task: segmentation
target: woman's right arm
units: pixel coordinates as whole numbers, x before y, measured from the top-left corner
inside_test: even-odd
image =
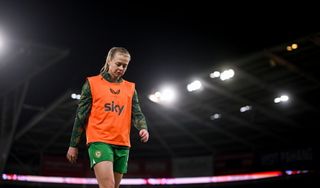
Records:
[[[72,163],[76,161],[78,153],[78,147],[81,140],[82,135],[85,129],[88,119],[92,104],[92,97],[88,80],[84,83],[84,84],[82,88],[80,101],[79,101],[76,113],[76,115],[74,123],[68,150],[67,155],[68,160]]]

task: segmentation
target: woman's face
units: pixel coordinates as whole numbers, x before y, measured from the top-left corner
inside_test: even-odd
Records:
[[[127,55],[127,54],[116,52],[113,58],[113,59],[108,62],[109,66],[109,70],[108,71],[112,78],[117,79],[123,76],[128,66],[130,60],[130,56]]]

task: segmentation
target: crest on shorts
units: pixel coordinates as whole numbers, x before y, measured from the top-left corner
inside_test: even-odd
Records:
[[[101,151],[96,151],[95,154],[96,157],[99,158],[101,157]]]

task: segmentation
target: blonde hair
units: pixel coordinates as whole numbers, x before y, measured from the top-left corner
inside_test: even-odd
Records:
[[[122,47],[112,47],[109,51],[106,58],[106,61],[103,67],[101,68],[100,73],[102,73],[108,71],[109,67],[109,66],[108,62],[112,60],[117,52],[118,53],[124,54],[130,57],[128,58],[131,58],[131,56],[129,52],[126,48]]]

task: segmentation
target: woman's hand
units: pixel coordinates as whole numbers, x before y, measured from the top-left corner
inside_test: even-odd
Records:
[[[71,164],[72,164],[76,163],[78,156],[78,148],[74,147],[69,147],[66,157]]]
[[[149,139],[149,132],[145,129],[143,129],[139,131],[139,134],[141,142],[146,143]]]

